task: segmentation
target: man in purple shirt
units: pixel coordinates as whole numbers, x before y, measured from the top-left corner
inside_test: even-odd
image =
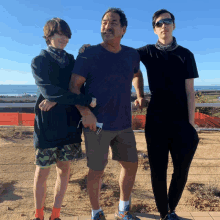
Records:
[[[131,87],[133,82],[137,94],[140,105],[143,101],[143,79],[142,74],[139,69],[139,64],[140,60],[139,55],[135,49],[120,44],[121,39],[126,32],[127,20],[124,12],[116,8],[109,8],[102,17],[101,30],[101,34],[103,39],[102,43],[89,48],[83,53],[78,55],[74,68],[71,81],[71,91],[79,94],[81,86],[85,83],[85,94],[90,95],[97,98],[97,106],[93,109],[76,105],[82,116],[82,122],[84,126],[84,131],[87,159],[87,164],[89,168],[87,187],[92,208],[92,220],[105,219],[104,213],[100,207],[99,202],[101,182],[101,178],[108,161],[109,144],[112,147],[113,159],[119,161],[122,167],[119,181],[120,189],[120,199],[118,212],[114,214],[116,219],[123,219],[130,220],[135,218],[129,212],[129,200],[135,179],[138,163],[136,144],[134,134],[131,128]],[[98,131],[95,127],[99,127]]]

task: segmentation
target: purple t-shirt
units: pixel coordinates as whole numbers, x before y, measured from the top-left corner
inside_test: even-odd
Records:
[[[131,127],[131,90],[133,75],[138,72],[139,68],[140,58],[138,53],[135,49],[121,45],[121,51],[116,54],[108,51],[99,44],[98,45],[92,46],[86,49],[84,53],[78,55],[74,68],[73,73],[77,74],[86,78],[85,93],[97,98],[97,105],[92,111],[97,118],[98,123],[103,123],[103,130],[113,130],[111,131],[122,130]]]

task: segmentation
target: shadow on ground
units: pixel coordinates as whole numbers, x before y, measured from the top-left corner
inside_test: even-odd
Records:
[[[14,185],[18,182],[16,181],[10,181],[12,182],[7,182],[2,184],[1,182],[0,185],[0,203],[1,203],[5,201],[13,201],[17,200],[22,199],[22,197],[15,194],[14,193],[15,188]]]

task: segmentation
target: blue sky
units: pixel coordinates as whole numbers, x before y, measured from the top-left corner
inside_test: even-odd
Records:
[[[128,19],[128,26],[127,31],[121,42],[124,45],[136,48],[149,44],[154,44],[157,40],[157,36],[154,34],[151,23],[153,13],[158,10],[164,8],[172,12],[176,19],[176,29],[173,33],[179,44],[189,49],[194,53],[200,77],[199,79],[195,79],[195,85],[220,85],[220,18],[219,14],[220,4],[220,0],[186,0],[182,1],[170,0],[159,0],[155,1],[145,0],[137,0],[133,1],[125,0],[113,0],[109,1],[93,0],[80,0],[82,1],[68,0],[64,1],[58,0],[40,0],[36,1],[22,0],[12,0],[8,1],[1,1],[0,10],[0,49],[1,53],[0,60],[0,84],[25,84],[30,85],[35,83],[31,73],[30,65],[32,58],[38,55],[41,49],[46,49],[46,44],[43,38],[43,27],[48,19],[55,17],[59,17],[65,20],[69,25],[73,34],[65,50],[77,57],[79,47],[84,43],[97,44],[102,41],[100,33],[101,18],[105,11],[110,7],[117,7],[123,9]],[[146,68],[141,64],[141,69],[144,76],[144,84],[148,86]]]

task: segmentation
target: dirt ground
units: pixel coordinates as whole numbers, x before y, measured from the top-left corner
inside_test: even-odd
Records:
[[[33,127],[18,127],[0,127],[0,214],[1,220],[20,219],[33,219],[34,215],[33,190],[33,180],[35,167],[34,163],[33,132]],[[198,148],[193,160],[190,171],[188,181],[176,211],[182,212],[205,211],[220,211],[220,132],[208,131],[199,132],[200,142]],[[86,189],[86,177],[88,170],[86,163],[85,153],[81,159],[73,161],[71,165],[71,177],[61,210],[61,216],[90,215],[91,209]],[[144,133],[135,133],[139,158],[139,166],[134,188],[132,194],[132,210],[136,212],[145,213],[157,211],[155,204],[151,186],[150,173],[145,140]],[[101,193],[101,206],[106,213],[111,214],[117,209],[119,196],[118,176],[119,178],[120,167],[116,161],[111,160],[111,151],[109,157],[109,162],[105,170]],[[48,217],[53,206],[53,190],[56,178],[56,173],[55,166],[52,166],[47,185],[47,195],[45,205],[45,212]],[[168,171],[168,185],[173,171],[171,158],[170,157]],[[84,154],[85,152],[84,141],[82,145]]]

